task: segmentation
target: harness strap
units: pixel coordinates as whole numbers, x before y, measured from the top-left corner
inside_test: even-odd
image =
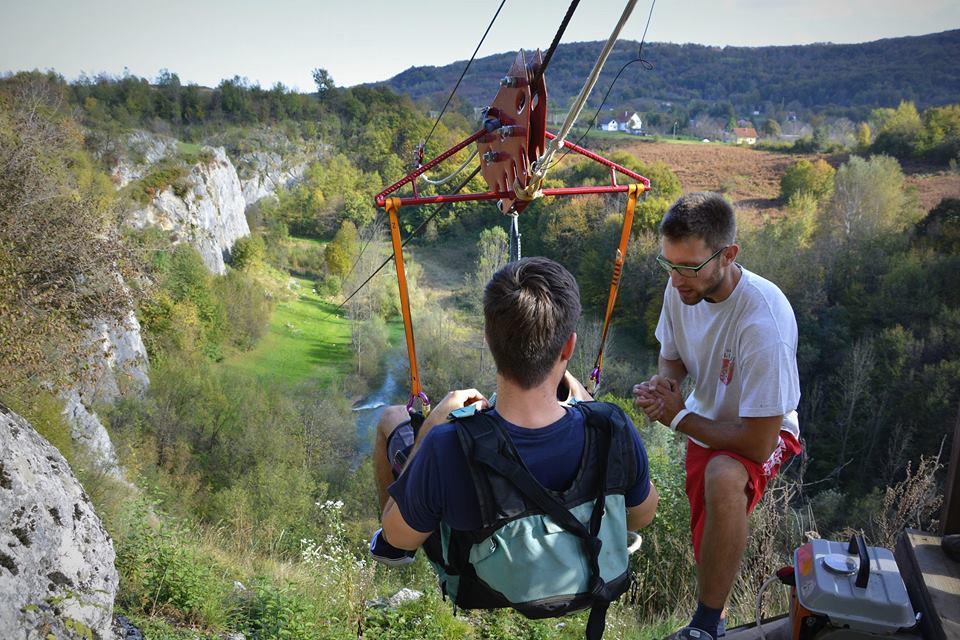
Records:
[[[594,368],[590,375],[590,379],[593,383],[592,393],[599,389],[603,360],[603,352],[617,296],[628,244],[632,227],[636,202],[641,189],[640,185],[630,184],[628,191],[628,196],[618,249],[616,254],[606,309],[604,324],[600,341],[600,345]]]
[[[422,402],[424,413],[429,413],[430,407],[430,402],[421,385],[417,364],[415,344],[412,323],[400,233],[397,213],[400,207],[400,199],[393,197],[386,200],[385,208],[389,216],[389,222],[400,295],[401,311],[404,326],[411,378],[411,391],[407,406],[409,412],[412,408],[418,397]]]

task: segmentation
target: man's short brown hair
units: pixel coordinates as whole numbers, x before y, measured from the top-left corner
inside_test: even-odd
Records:
[[[692,237],[700,237],[713,251],[734,244],[736,235],[736,221],[734,209],[720,194],[711,192],[695,192],[681,196],[669,209],[660,223],[660,232],[662,236],[674,241]]]
[[[564,343],[575,330],[581,311],[579,290],[575,279],[563,266],[546,258],[534,257],[507,264],[494,275],[486,286],[483,300],[486,338],[499,373],[525,389],[529,389],[543,382],[556,362]]]

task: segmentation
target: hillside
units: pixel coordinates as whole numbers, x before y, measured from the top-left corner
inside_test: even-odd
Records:
[[[687,103],[692,100],[730,103],[741,113],[778,107],[793,110],[844,110],[851,114],[882,106],[895,106],[901,100],[913,100],[921,107],[948,104],[960,94],[960,70],[954,62],[960,58],[960,29],[922,36],[895,38],[859,44],[821,43],[801,46],[717,47],[694,44],[651,43],[644,46],[644,57],[654,65],[650,72],[635,64],[626,71],[611,93],[607,105],[645,108],[642,101]],[[578,92],[603,43],[598,41],[560,44],[548,72],[548,88],[552,104],[564,105]],[[443,99],[462,71],[465,60],[439,67],[413,67],[384,82],[389,88],[417,99]],[[483,106],[494,96],[498,80],[509,67],[516,52],[508,52],[476,59],[457,94],[470,105]],[[638,41],[620,41],[615,48],[597,85],[606,88],[620,67],[637,54]],[[592,98],[595,107],[603,92],[598,90]],[[537,43],[517,43],[531,48]]]

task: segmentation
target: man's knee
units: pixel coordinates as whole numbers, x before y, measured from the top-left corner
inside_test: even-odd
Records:
[[[386,407],[381,415],[377,425],[378,433],[385,439],[389,438],[390,434],[402,423],[410,419],[410,415],[404,405],[392,405]]]
[[[705,470],[704,483],[705,500],[708,505],[716,505],[733,506],[742,503],[745,510],[747,501],[746,489],[749,478],[746,468],[736,459],[723,455],[717,455],[710,459]]]

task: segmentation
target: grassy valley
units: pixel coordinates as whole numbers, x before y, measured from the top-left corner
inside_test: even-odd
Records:
[[[238,631],[252,638],[573,638],[582,635],[585,616],[533,622],[508,612],[455,612],[441,597],[424,558],[399,571],[370,564],[365,545],[379,518],[370,465],[358,436],[353,401],[381,387],[388,373],[396,374],[398,400],[407,394],[393,265],[389,265],[338,311],[337,307],[391,254],[383,218],[371,196],[405,173],[412,148],[434,124],[418,104],[383,87],[318,86],[317,94],[261,88],[234,77],[211,89],[187,85],[168,71],[155,81],[130,76],[67,81],[55,74],[22,73],[0,82],[0,197],[0,398],[64,450],[115,542],[121,584],[115,608],[155,639],[221,638]],[[960,299],[954,280],[960,266],[960,185],[954,157],[960,146],[960,106],[917,110],[906,94],[857,112],[871,135],[859,140],[849,126],[834,141],[811,130],[810,142],[765,149],[599,135],[584,141],[653,180],[653,190],[638,206],[605,377],[604,398],[626,407],[647,444],[662,506],[631,566],[636,584],[611,613],[608,638],[662,638],[686,618],[694,587],[679,439],[636,414],[628,400],[629,386],[652,370],[658,349],[653,334],[663,290],[655,226],[681,192],[707,188],[724,193],[738,208],[744,265],[775,281],[794,304],[800,329],[801,417],[808,455],[789,466],[750,523],[755,532],[730,608],[733,624],[751,620],[756,589],[809,530],[829,537],[854,527],[885,546],[904,525],[922,526],[935,516],[942,472],[937,462],[960,403]],[[419,359],[428,393],[434,398],[455,387],[493,388],[494,370],[483,343],[479,303],[482,286],[504,258],[503,218],[489,205],[457,204],[430,222],[406,252]],[[250,234],[233,244],[224,275],[213,275],[191,242],[157,226],[136,229],[126,221],[161,192],[174,197],[190,167],[207,160],[213,144],[248,170],[265,156],[309,159],[296,177],[245,210]],[[61,404],[48,385],[81,377],[88,357],[83,338],[88,320],[104,311],[135,311],[149,353],[150,387],[100,408],[127,478],[119,483],[71,446]],[[583,378],[592,363],[625,198],[613,196],[536,201],[521,214],[524,254],[557,258],[577,276],[585,305],[575,372]],[[144,131],[174,139],[176,153],[117,190],[117,167],[138,155],[130,140]],[[549,176],[557,187],[607,181],[606,172],[568,157]],[[464,113],[451,113],[438,127],[432,143],[438,149],[469,134],[474,124]],[[401,211],[404,234],[417,227],[433,210],[425,206]],[[406,604],[384,606],[404,586],[425,594]],[[464,152],[436,169],[441,176],[467,159]],[[785,610],[780,593],[765,604],[767,614]]]

